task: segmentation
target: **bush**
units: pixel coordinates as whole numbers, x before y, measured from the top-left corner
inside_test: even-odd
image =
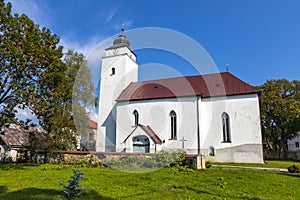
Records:
[[[205,162],[205,166],[206,168],[210,168],[212,165],[210,161],[206,161],[208,162]]]
[[[148,158],[144,164],[145,167],[172,167],[185,166],[185,160],[186,152],[181,150],[172,151],[168,151],[162,150]]]
[[[294,164],[292,165],[287,168],[290,173],[300,173],[300,164]]]
[[[148,168],[154,168],[173,167],[186,166],[185,158],[186,154],[184,151],[180,150],[172,151],[167,151],[163,150],[148,156],[128,155],[115,158],[111,158],[106,160],[105,162],[107,166],[124,169],[129,168],[143,167]]]

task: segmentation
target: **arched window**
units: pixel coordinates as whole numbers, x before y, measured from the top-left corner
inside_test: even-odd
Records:
[[[176,115],[175,111],[172,110],[170,113],[171,125],[171,139],[175,139],[176,141],[177,137],[177,122]]]
[[[210,146],[209,149],[209,156],[215,156],[215,148],[212,146]]]
[[[224,112],[222,115],[222,119],[223,133],[223,142],[231,142],[230,129],[230,121],[229,116],[228,114]]]
[[[134,120],[135,124],[135,126],[138,126],[139,122],[139,114],[136,109],[135,111],[134,109],[133,113],[135,122]]]
[[[111,75],[115,75],[115,68],[114,67],[110,70],[112,70],[111,73]]]

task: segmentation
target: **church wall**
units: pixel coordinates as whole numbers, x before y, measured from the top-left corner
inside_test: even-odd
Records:
[[[261,128],[258,98],[257,94],[249,94],[247,95],[231,96],[224,98],[225,97],[205,98],[200,101],[200,129],[201,153],[208,157],[210,147],[215,148],[215,155],[210,158],[220,162],[250,162],[259,163],[263,162]],[[222,115],[223,111],[227,113],[229,117],[231,142],[224,142],[223,135]]]
[[[116,115],[114,107],[116,102],[115,101],[122,91],[132,82],[136,82],[138,78],[138,66],[135,61],[135,57],[132,53],[127,47],[124,47],[119,49],[112,54],[113,50],[106,51],[106,57],[102,58],[101,84],[100,87],[99,110],[98,133],[97,137],[96,150],[99,151],[115,151],[116,137],[116,125],[115,121]],[[122,54],[118,54],[120,49]]]
[[[196,106],[197,98],[195,97],[187,97],[183,98],[175,98],[157,99],[142,101],[118,102],[117,107],[117,146],[116,151],[124,151],[124,144],[123,142],[128,135],[132,132],[135,127],[133,111],[137,110],[139,114],[139,124],[145,125],[149,125],[158,136],[164,143],[161,145],[157,145],[157,150],[164,149],[182,149],[182,139],[184,136],[184,148],[190,152],[196,153],[197,149],[197,116]],[[176,113],[177,119],[177,140],[171,140],[170,113],[173,109]]]

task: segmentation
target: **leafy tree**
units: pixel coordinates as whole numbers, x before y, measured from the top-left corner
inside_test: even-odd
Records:
[[[60,102],[57,103],[56,108],[54,115],[48,118],[48,124],[49,130],[53,138],[53,149],[76,149],[78,141],[77,142],[79,135],[81,138],[81,146],[86,146],[87,140],[88,138],[89,128],[87,123],[88,115],[85,108],[93,103],[94,97],[94,87],[92,81],[92,76],[89,68],[83,54],[75,52],[72,50],[68,50],[65,54],[63,60],[66,66],[64,89],[64,91],[60,96]]]
[[[74,51],[68,51],[63,59],[62,51],[63,47],[59,46],[59,37],[46,28],[41,28],[37,25],[25,15],[12,14],[11,9],[12,5],[9,3],[5,4],[3,0],[0,0],[0,117],[0,125],[12,121],[16,121],[17,108],[21,109],[28,108],[38,117],[39,123],[48,134],[47,139],[51,139],[52,149],[74,149],[77,142],[76,136],[76,132],[87,135],[85,132],[87,125],[77,126],[73,119],[81,123],[86,122],[86,112],[84,107],[89,106],[94,99],[93,96],[94,89],[91,80],[91,74],[82,54],[75,53]],[[84,126],[84,130],[77,130]],[[21,125],[26,123],[20,121]]]
[[[88,114],[86,110],[87,107],[93,105],[95,97],[94,93],[95,89],[93,84],[91,80],[92,80],[92,76],[89,68],[83,54],[75,52],[72,50],[67,50],[69,51],[65,54],[64,61],[67,67],[67,79],[72,86],[72,111],[77,132],[81,135],[81,146],[83,147],[87,145],[89,130],[88,123],[87,125]]]
[[[294,81],[290,82],[284,79],[279,80],[268,80],[264,85],[260,86],[262,93],[260,100],[261,100],[261,106],[262,128],[264,136],[267,142],[271,142],[270,148],[274,148],[278,152],[279,158],[282,152],[286,159],[288,147],[287,141],[297,136],[297,134],[300,130],[300,81]]]
[[[15,117],[16,107],[23,109],[26,107],[30,108],[39,118],[42,125],[47,124],[46,118],[54,113],[57,97],[61,94],[64,89],[65,70],[65,66],[61,59],[62,57],[62,47],[58,46],[59,38],[56,34],[53,35],[49,29],[44,28],[40,29],[36,24],[25,15],[12,14],[11,9],[12,5],[9,3],[5,4],[4,0],[0,0],[0,107],[2,116],[5,116],[1,122],[5,123],[6,119]]]

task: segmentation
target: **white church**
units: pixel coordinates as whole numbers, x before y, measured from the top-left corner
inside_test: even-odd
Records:
[[[259,101],[259,91],[228,72],[202,75],[172,78],[138,82],[138,66],[135,53],[130,48],[130,44],[123,32],[114,41],[112,46],[106,49],[105,55],[102,59],[98,122],[98,130],[96,144],[96,151],[101,152],[155,153],[161,150],[181,149],[190,154],[202,155],[214,161],[225,162],[263,163],[263,156]]]

